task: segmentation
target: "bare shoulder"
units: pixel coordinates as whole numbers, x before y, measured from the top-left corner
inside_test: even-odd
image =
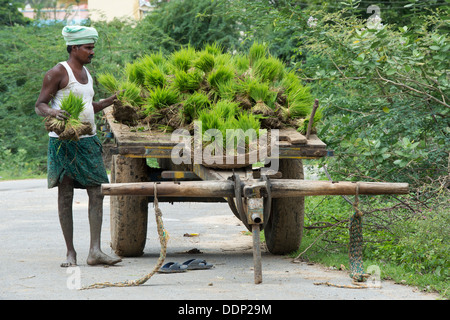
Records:
[[[59,63],[56,65],[48,71],[47,72],[45,76],[47,80],[51,81],[52,82],[56,80],[59,82],[64,75],[65,74],[65,70],[63,66]]]
[[[44,83],[58,87],[58,89],[64,88],[67,84],[68,78],[67,72],[64,67],[64,66],[58,63],[57,65],[56,65],[45,74]]]

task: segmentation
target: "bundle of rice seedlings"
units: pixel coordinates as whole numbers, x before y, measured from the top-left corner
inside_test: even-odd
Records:
[[[63,131],[64,133],[65,125],[65,120],[61,120],[54,118],[56,117],[50,117],[50,116],[45,118],[45,129],[49,132],[54,132],[58,135],[60,135]]]
[[[76,95],[71,91],[68,96],[65,96],[61,101],[61,109],[66,111],[71,115],[70,118],[78,120],[81,113],[84,109],[85,104],[82,97]]]
[[[308,117],[314,102],[308,88],[304,87],[294,71],[286,72],[283,63],[269,54],[268,47],[262,43],[254,42],[246,54],[235,54],[223,53],[223,49],[215,43],[205,46],[203,50],[197,51],[189,46],[177,51],[166,57],[161,53],[146,55],[125,67],[126,85],[114,79],[111,74],[105,75],[101,83],[112,92],[119,92],[119,99],[122,104],[144,108],[149,122],[176,128],[177,125],[183,126],[201,117],[223,118],[219,124],[224,128],[240,124],[237,120],[241,111],[247,111],[264,128],[279,128],[296,126],[301,118]],[[234,109],[233,116],[227,116],[230,109]],[[235,104],[230,108],[230,102]],[[303,121],[299,126],[305,126]],[[209,119],[209,123],[215,122]]]
[[[235,54],[237,55],[233,56],[233,63],[236,67],[236,70],[241,74],[248,70],[250,65],[250,61],[248,56],[240,54]]]
[[[132,82],[140,86],[144,85],[145,76],[144,78],[144,76],[146,68],[145,68],[144,64],[139,61],[137,61],[133,63],[128,63],[125,67],[125,74],[128,81],[128,82]]]
[[[141,95],[141,87],[134,82],[126,81],[121,81],[118,86],[117,99],[114,103],[113,110],[113,115],[116,120],[122,123],[129,125],[135,125],[137,121],[143,117],[143,114],[140,106],[143,102]]]
[[[285,97],[288,106],[283,106],[280,113],[284,122],[294,118],[305,117],[311,113],[314,101],[314,100],[310,92],[310,88],[303,86],[298,78],[293,71],[292,71],[285,74],[281,82],[282,89],[284,87],[283,101]]]
[[[216,55],[215,58],[215,64],[217,67],[220,66],[232,66],[234,69],[233,61],[233,57],[231,54],[227,53],[223,53],[219,55]]]
[[[219,117],[223,119],[225,119],[234,118],[237,113],[238,109],[238,103],[227,100],[220,100],[213,106],[212,111],[213,112]]]
[[[248,87],[248,91],[249,95],[256,103],[252,108],[252,112],[256,114],[261,114],[265,116],[269,116],[274,114],[274,109],[270,106],[274,106],[274,102],[276,98],[276,93],[271,91],[268,83],[262,82],[258,80],[254,80],[249,83]]]
[[[166,60],[162,52],[161,51],[157,53],[153,53],[149,55],[146,56],[150,59],[151,59],[156,66],[162,67],[166,65]]]
[[[213,88],[217,89],[220,84],[220,83],[224,83],[229,81],[233,79],[235,74],[234,73],[234,68],[231,66],[226,65],[222,65],[220,66],[219,66],[208,75],[207,79],[209,83]]]
[[[224,140],[220,144],[226,146],[227,155],[236,155],[236,150],[239,153],[244,153],[249,151],[250,145],[254,143],[259,135],[260,123],[255,115],[245,112],[241,112],[235,116],[224,118],[213,111],[206,115],[209,117],[209,121],[206,126],[208,129],[212,127],[220,131]],[[214,118],[215,122],[211,121]]]
[[[223,48],[215,42],[211,44],[207,44],[204,48],[204,51],[208,53],[214,55],[212,56],[217,56],[223,53]]]
[[[154,61],[157,60],[158,62],[158,58],[154,55],[145,55],[138,60],[138,61],[141,68],[148,70],[148,69],[152,69],[158,66],[158,64]]]
[[[99,75],[97,80],[108,92],[113,93],[117,92],[118,90],[118,81],[115,77],[115,76],[110,73],[103,73]]]
[[[157,87],[152,90],[150,90],[149,95],[146,101],[147,103],[145,107],[147,114],[152,113],[177,103],[180,101],[179,92],[169,87]]]
[[[300,85],[296,91],[292,91],[288,93],[287,97],[289,106],[288,105],[287,113],[288,117],[293,118],[305,117],[310,114],[313,106],[314,100],[310,92],[310,88]]]
[[[198,118],[199,112],[204,109],[210,108],[210,102],[208,96],[200,92],[195,92],[186,99],[183,104],[183,115],[186,121],[191,121]]]
[[[310,118],[310,114],[308,114],[305,118],[297,119],[296,124],[298,126],[297,131],[303,134],[306,134],[308,127]],[[322,118],[322,109],[318,108],[315,114],[313,119],[313,123],[311,133],[316,133],[316,127]]]
[[[198,70],[195,70],[187,72],[183,70],[177,70],[175,73],[175,77],[172,84],[175,89],[182,93],[191,92],[191,93],[199,88],[202,80],[202,76]]]
[[[223,132],[225,127],[224,126],[224,119],[215,112],[211,110],[205,110],[200,111],[198,119],[201,123],[202,127],[201,128],[202,133],[201,142],[204,147],[214,142],[216,150],[217,149],[223,150],[224,144],[226,137]],[[217,131],[221,133],[221,138],[223,139],[218,140],[216,135]],[[205,145],[205,141],[210,141],[210,142]]]
[[[129,105],[135,107],[137,107],[141,105],[143,101],[142,102],[141,93],[141,87],[137,84],[135,82],[127,81],[123,81],[119,83],[118,88],[117,99],[124,105]]]
[[[258,137],[259,136],[260,122],[257,116],[254,115],[250,113],[244,112],[240,112],[237,117],[237,121],[236,124],[237,128],[239,128],[245,131],[251,129],[253,129]]]
[[[224,120],[216,113],[211,110],[208,110],[204,109],[206,110],[201,110],[199,113],[198,120],[201,121],[202,127],[202,133],[204,135],[208,129],[216,129],[220,130],[222,128]]]
[[[298,89],[302,85],[299,79],[295,73],[295,72],[291,70],[290,72],[285,73],[281,82],[281,85],[284,89],[286,94],[297,91],[297,87]]]
[[[229,100],[233,100],[235,97],[239,89],[235,81],[230,80],[228,81],[219,83],[217,88],[218,96],[220,99]]]
[[[267,46],[258,42],[254,42],[250,48],[249,51],[248,55],[250,66],[252,66],[260,59],[266,57],[267,53]]]
[[[239,145],[244,144],[247,152],[250,144],[255,142],[259,135],[260,126],[260,122],[258,118],[254,115],[250,113],[245,112],[241,112],[237,117],[235,124],[235,129],[243,129],[235,131],[235,136]]]
[[[72,92],[71,92],[61,100],[61,109],[66,111],[70,114],[70,118],[67,120],[59,120],[52,117],[48,117],[46,121],[46,130],[53,131],[58,134],[60,140],[79,140],[80,136],[88,134],[92,134],[92,127],[90,123],[85,123],[81,122],[79,118],[81,113],[85,109],[85,104],[82,98],[76,95]]]
[[[71,119],[71,118],[66,122],[65,126],[65,130],[60,134],[59,135],[59,139],[64,140],[70,140],[75,141],[79,140],[80,136],[84,135],[88,135],[92,134],[92,128],[91,124],[86,122],[82,122],[78,119]]]
[[[253,65],[253,70],[254,74],[260,77],[262,81],[271,83],[282,78],[284,71],[284,67],[283,63],[279,60],[275,58],[270,56],[270,57],[258,59]]]
[[[215,63],[214,57],[211,53],[206,52],[202,54],[201,54],[194,64],[194,67],[202,71],[206,74],[213,70]]]
[[[177,70],[181,70],[187,72],[192,66],[196,56],[195,49],[191,48],[192,47],[187,47],[175,52],[170,56],[169,61],[176,71]]]
[[[154,67],[150,69],[146,69],[144,72],[144,83],[146,87],[150,89],[156,87],[162,87],[167,84],[167,81],[163,72],[159,67]]]

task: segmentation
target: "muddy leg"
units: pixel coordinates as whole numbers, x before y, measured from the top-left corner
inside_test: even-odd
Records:
[[[68,267],[76,265],[76,252],[74,248],[73,241],[73,220],[72,211],[73,193],[74,195],[73,186],[73,180],[65,176],[63,180],[58,186],[58,211],[60,223],[65,241],[67,249],[67,258],[66,262],[62,263],[60,267]]]
[[[121,261],[121,259],[112,258],[105,254],[101,250],[101,230],[103,214],[103,197],[100,186],[96,187],[88,187],[87,190],[89,198],[89,213],[90,235],[90,246],[89,255],[86,262],[90,265],[104,264],[109,265],[113,265]]]

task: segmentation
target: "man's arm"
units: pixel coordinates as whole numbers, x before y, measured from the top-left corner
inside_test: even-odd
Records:
[[[66,111],[53,109],[49,106],[49,103],[56,94],[59,89],[60,85],[63,75],[58,67],[54,67],[46,73],[43,82],[42,88],[39,96],[36,102],[35,107],[35,111],[38,115],[43,117],[52,116],[58,119],[68,119],[70,116]]]
[[[113,104],[115,99],[117,98],[115,94],[111,96],[98,102],[93,102],[94,113],[97,113],[101,111],[107,107]]]

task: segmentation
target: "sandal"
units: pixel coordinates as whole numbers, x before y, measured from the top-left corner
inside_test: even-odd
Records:
[[[161,273],[177,273],[184,272],[187,270],[187,266],[181,264],[177,262],[169,262],[162,266],[158,272]]]
[[[200,259],[191,259],[186,261],[181,265],[184,266],[185,266],[187,270],[202,270],[209,269],[213,267],[213,265],[208,263],[204,260]]]

